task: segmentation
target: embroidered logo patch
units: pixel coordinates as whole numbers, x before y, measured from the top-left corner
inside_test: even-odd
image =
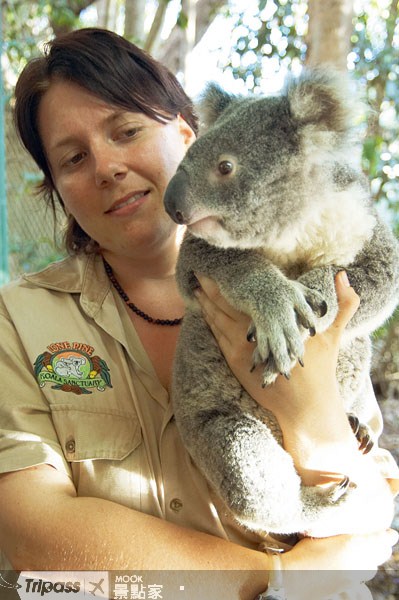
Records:
[[[112,388],[109,369],[105,361],[98,356],[94,356],[94,348],[90,345],[78,342],[54,342],[48,346],[46,351],[39,355],[34,363],[34,372],[41,388],[48,383],[53,383],[52,389],[79,394],[92,394],[91,388],[95,388],[102,392],[108,387]]]

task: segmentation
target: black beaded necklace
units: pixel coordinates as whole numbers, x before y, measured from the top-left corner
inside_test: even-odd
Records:
[[[131,301],[113,274],[111,266],[107,263],[105,259],[103,258],[104,267],[109,279],[121,297],[125,302],[130,309],[136,314],[148,322],[155,325],[168,326],[175,326],[180,325],[183,320],[183,317],[172,320],[166,319],[155,319],[142,311]]]

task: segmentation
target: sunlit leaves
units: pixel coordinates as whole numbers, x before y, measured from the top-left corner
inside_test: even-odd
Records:
[[[230,63],[224,65],[224,69],[231,69],[235,78],[244,79],[247,88],[256,92],[262,90],[262,80],[277,72],[283,65],[288,67],[294,62],[300,62],[304,60],[306,49],[303,37],[307,30],[307,23],[306,4],[298,0],[294,0],[290,2],[282,0],[263,0],[261,1],[248,3],[244,9],[237,4],[232,6],[232,14],[235,14],[236,24],[232,32],[232,51]]]

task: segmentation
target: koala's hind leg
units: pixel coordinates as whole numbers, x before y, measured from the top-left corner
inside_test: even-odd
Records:
[[[366,335],[345,341],[339,352],[337,370],[337,378],[347,414],[350,424],[359,444],[359,450],[366,455],[371,450],[381,431],[381,420],[377,418],[380,413],[369,375],[371,360],[371,345],[370,340]]]

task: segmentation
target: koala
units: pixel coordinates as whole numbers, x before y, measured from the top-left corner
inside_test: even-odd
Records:
[[[85,359],[72,356],[59,359],[54,369],[57,374],[61,376],[71,376],[81,379],[85,376],[81,371],[81,365],[85,364]]]
[[[176,278],[187,307],[177,347],[172,392],[176,423],[190,455],[237,521],[253,531],[286,534],[309,531],[320,536],[370,527],[387,527],[392,516],[392,499],[382,507],[370,501],[367,514],[375,515],[373,523],[360,519],[358,489],[346,479],[339,485],[327,488],[303,485],[289,454],[283,448],[281,431],[272,413],[260,407],[242,387],[231,372],[196,302],[194,291],[198,285],[195,272],[213,278],[230,304],[251,317],[248,340],[254,342],[253,365],[263,364],[263,385],[270,385],[280,373],[288,377],[295,362],[303,364],[304,338],[330,327],[338,311],[334,280],[338,271],[345,269],[352,285],[362,301],[343,336],[336,373],[346,410],[363,451],[369,451],[374,441],[364,424],[370,421],[371,407],[375,400],[369,377],[371,350],[369,334],[386,320],[397,304],[399,287],[399,245],[391,230],[376,214],[362,171],[354,135],[354,117],[357,105],[341,76],[317,68],[288,79],[282,92],[275,96],[235,96],[213,84],[208,85],[199,107],[204,126],[201,134],[188,151],[169,184],[164,197],[165,210],[174,221],[187,226],[178,261]]]

